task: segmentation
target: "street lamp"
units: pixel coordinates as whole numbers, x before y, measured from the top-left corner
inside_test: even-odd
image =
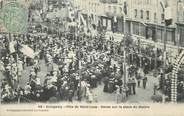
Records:
[[[157,64],[157,46],[155,44],[155,47],[153,49],[155,56],[155,66],[154,64],[155,68],[154,66],[156,72]]]
[[[161,78],[164,78],[164,79],[161,80],[164,80],[165,79],[166,74],[165,75],[166,63],[166,43],[167,37],[166,39],[167,35],[167,32],[166,34],[167,30],[166,31],[167,27],[165,20],[164,21],[164,46],[163,59],[163,77]],[[165,13],[165,7],[161,1],[160,4],[163,10],[163,13],[164,15]],[[165,95],[163,95],[163,98],[165,98]],[[165,19],[165,15],[164,16]],[[165,100],[164,99],[164,101],[165,101]]]
[[[125,85],[126,83],[126,52],[125,43],[124,45],[124,49],[123,53],[124,59],[123,63],[124,75],[124,86],[127,86]],[[123,19],[123,24],[124,22],[123,28],[124,38],[125,40],[125,34],[126,32],[125,30],[126,26],[125,28],[126,20],[125,16],[126,16],[124,12],[122,13]]]
[[[141,41],[140,37],[141,38],[140,30],[142,30],[140,28],[140,24],[143,24],[146,28],[147,26],[148,25],[141,21],[137,21],[139,22],[139,29],[138,27],[139,31],[138,29],[139,35],[139,36],[138,40],[140,44],[140,39]],[[139,60],[140,58],[140,67],[142,67],[142,62],[141,55],[138,56],[140,56]],[[141,50],[139,47],[140,51],[139,53],[141,53]],[[140,47],[140,45],[138,46]]]

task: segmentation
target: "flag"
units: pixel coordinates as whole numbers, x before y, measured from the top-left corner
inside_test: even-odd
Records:
[[[172,24],[172,20],[171,7],[170,8],[169,6],[165,8],[165,15],[164,13],[165,17],[165,21],[167,27],[168,26]]]
[[[31,58],[34,58],[35,54],[33,50],[34,49],[32,49],[27,45],[21,45],[22,48],[20,50],[23,54]]]
[[[15,46],[14,48],[15,44],[15,41],[11,41],[9,44],[9,48],[10,54],[15,52]]]
[[[124,9],[123,7],[124,13],[126,16],[127,14],[127,8],[128,6],[126,0],[124,3]]]

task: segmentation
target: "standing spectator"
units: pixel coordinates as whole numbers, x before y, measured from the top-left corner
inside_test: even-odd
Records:
[[[80,86],[78,86],[77,91],[77,97],[80,102],[82,99],[82,91]]]
[[[96,88],[97,86],[97,79],[95,75],[91,75],[91,86],[92,88]]]
[[[114,78],[110,78],[108,83],[109,89],[108,87],[108,92],[111,93],[114,91],[114,86],[113,88],[114,84]]]
[[[128,95],[131,95],[132,94],[131,90],[132,92],[131,87],[131,79],[129,78],[127,83],[128,89]]]
[[[178,83],[177,87],[177,91],[180,93],[184,92],[183,91],[183,85],[184,87],[183,81],[182,81]]]
[[[93,92],[92,94],[91,89],[90,91],[88,87],[86,90],[87,98],[88,102],[91,103],[93,102]]]
[[[117,103],[120,103],[122,100],[121,91],[119,86],[117,84],[116,88],[117,88],[115,92],[116,92],[116,99]]]
[[[108,92],[108,77],[105,77],[104,80],[104,87],[103,92]]]
[[[146,74],[143,79],[143,88],[146,89],[147,79]]]
[[[136,93],[136,89],[135,91],[136,86],[136,82],[134,78],[132,78],[132,85],[133,93],[135,96]]]
[[[137,77],[138,87],[140,87],[141,78],[142,78],[139,72],[137,76],[136,79]]]
[[[71,103],[73,100],[74,92],[71,88],[68,93],[68,99]]]
[[[127,89],[126,91],[126,87],[121,87],[122,91],[121,90],[122,98],[122,102],[125,102],[127,96],[126,93]]]

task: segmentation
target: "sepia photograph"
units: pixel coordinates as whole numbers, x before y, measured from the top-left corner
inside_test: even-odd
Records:
[[[121,105],[122,104],[140,104],[144,103],[159,104],[184,104],[184,0],[0,0],[0,77],[1,105],[14,104],[14,105],[43,103],[50,104],[61,104],[65,103],[70,104],[104,104],[104,103]]]

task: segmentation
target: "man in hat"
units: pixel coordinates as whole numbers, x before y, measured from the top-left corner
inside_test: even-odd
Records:
[[[131,95],[132,93],[132,83],[130,78],[129,78],[127,83],[128,91],[128,95]]]
[[[97,79],[95,75],[91,75],[91,84],[92,88],[98,87],[97,86]]]
[[[184,89],[184,82],[182,81],[180,81],[177,86],[178,89],[178,93],[182,93]]]
[[[74,92],[71,88],[68,92],[68,99],[71,103],[73,100]]]

